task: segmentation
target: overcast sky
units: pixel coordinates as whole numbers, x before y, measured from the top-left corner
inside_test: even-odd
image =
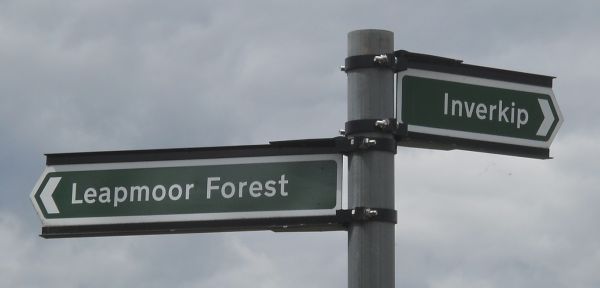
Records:
[[[263,144],[271,140],[334,137],[346,120],[346,75],[338,70],[346,55],[347,33],[355,29],[376,28],[395,32],[395,48],[461,59],[467,63],[555,76],[554,90],[565,120],[551,148],[552,160],[536,160],[470,152],[400,148],[396,157],[396,205],[399,220],[396,229],[396,287],[600,287],[600,161],[599,78],[600,56],[600,1],[379,1],[160,1],[48,1],[0,0],[0,287],[347,287],[347,236],[345,232],[295,233],[254,232],[45,240],[39,237],[41,223],[28,197],[45,164],[44,153],[109,150]]]

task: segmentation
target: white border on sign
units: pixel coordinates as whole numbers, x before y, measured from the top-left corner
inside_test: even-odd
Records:
[[[217,159],[203,159],[135,162],[117,163],[105,163],[58,165],[46,167],[30,195],[31,200],[41,220],[43,227],[111,224],[128,224],[162,222],[207,221],[214,220],[237,220],[263,218],[297,217],[316,216],[326,216],[335,215],[337,210],[342,209],[342,183],[343,161],[341,154],[309,154],[301,155],[225,158]],[[243,164],[320,161],[331,160],[335,161],[337,166],[336,197],[336,203],[335,207],[328,209],[302,210],[263,211],[241,212],[207,213],[174,214],[137,216],[93,217],[69,218],[60,218],[46,219],[43,214],[35,198],[35,194],[39,189],[44,179],[48,173],[57,172],[86,171],[126,169],[172,167],[205,166]]]
[[[397,120],[402,124],[402,78],[406,76],[411,76],[468,84],[498,88],[549,95],[556,111],[558,115],[558,122],[551,135],[547,141],[541,141],[479,133],[436,128],[414,125],[407,125],[408,132],[413,132],[467,139],[508,144],[544,148],[549,148],[563,121],[563,116],[557,104],[552,88],[524,84],[481,78],[438,72],[415,69],[408,69],[397,74],[396,105]]]

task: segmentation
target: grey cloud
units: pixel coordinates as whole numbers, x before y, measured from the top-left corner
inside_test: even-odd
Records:
[[[566,121],[551,150],[555,160],[541,161],[457,151],[446,152],[401,148],[396,159],[396,204],[400,220],[396,230],[396,280],[399,287],[598,287],[597,208],[598,126],[595,84],[598,78],[598,6],[594,1],[475,2],[471,1],[384,1],[378,4],[361,1],[244,2],[196,1],[147,3],[143,1],[53,2],[1,1],[0,8],[0,170],[0,249],[5,260],[0,265],[0,287],[133,287],[248,287],[346,287],[346,236],[343,232],[278,234],[265,232],[48,240],[38,239],[39,223],[27,197],[43,167],[43,153],[77,151],[255,144],[275,140],[334,136],[346,119],[345,76],[338,68],[346,55],[346,33],[357,28],[383,28],[396,32],[396,48],[463,59],[468,63],[558,76],[554,87]]]
[[[594,253],[598,248],[596,239],[600,236],[589,219],[597,218],[598,211],[593,207],[597,197],[594,187],[600,184],[597,179],[586,177],[587,181],[580,182],[579,176],[565,178],[562,170],[552,166],[568,167],[566,163],[573,161],[568,154],[559,159],[547,161],[519,159],[502,156],[482,157],[474,153],[460,152],[421,152],[419,157],[397,156],[397,207],[400,220],[397,227],[397,275],[409,270],[400,283],[414,287],[501,287],[511,286],[558,287],[571,287],[575,282],[577,287],[594,287],[598,280],[590,268],[600,260]],[[599,171],[594,163],[592,171]],[[581,176],[585,173],[570,172]],[[427,181],[433,176],[436,181]]]

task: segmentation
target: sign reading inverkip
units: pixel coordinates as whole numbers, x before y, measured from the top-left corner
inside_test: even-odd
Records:
[[[518,81],[510,81],[503,78],[469,76],[456,73],[448,73],[430,70],[410,68],[398,73],[397,90],[397,111],[399,121],[407,125],[407,132],[485,142],[545,149],[549,147],[562,122],[562,116],[555,99],[551,86],[551,77],[534,75],[538,77],[546,77],[550,84],[528,83],[518,78],[524,73],[494,69],[495,74],[512,76]],[[492,68],[477,67],[485,72]]]
[[[335,154],[303,155],[252,157],[116,163],[97,163],[48,166],[31,194],[31,198],[45,226],[60,226],[191,221],[332,215],[341,207],[341,155]]]

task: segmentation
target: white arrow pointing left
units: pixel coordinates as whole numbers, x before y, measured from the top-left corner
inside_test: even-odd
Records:
[[[41,200],[48,214],[56,214],[60,213],[52,197],[52,196],[62,177],[51,177],[46,184],[40,195]]]

